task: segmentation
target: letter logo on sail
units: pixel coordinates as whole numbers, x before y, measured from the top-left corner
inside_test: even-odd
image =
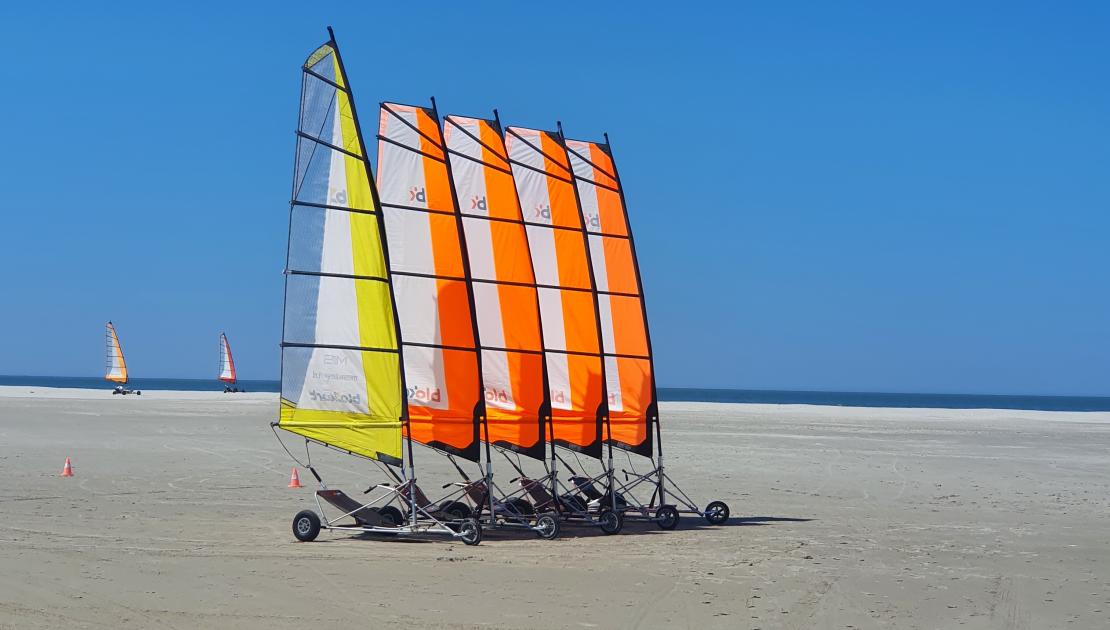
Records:
[[[487,211],[487,201],[485,196],[476,196],[471,199],[471,209],[476,210]]]
[[[550,221],[552,216],[551,212],[551,208],[550,204],[538,204],[534,210],[535,214],[535,218],[541,218]]]
[[[408,396],[409,400],[417,404],[426,403],[440,403],[442,399],[440,388],[436,387],[434,388],[426,386],[412,386],[408,388]]]
[[[410,189],[410,201],[418,203],[425,204],[427,200],[426,197],[426,190],[422,187],[417,187],[415,186]]]

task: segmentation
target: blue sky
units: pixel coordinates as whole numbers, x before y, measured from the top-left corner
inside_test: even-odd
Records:
[[[103,369],[103,321],[116,320],[134,375],[214,378],[218,332],[228,331],[243,378],[274,378],[278,372],[283,269],[300,63],[334,25],[363,118],[375,120],[378,100],[421,102],[435,94],[443,113],[483,115],[496,105],[507,123],[549,127],[561,118],[570,136],[592,138],[609,131],[627,193],[642,264],[661,386],[1110,395],[1110,37],[1110,4],[940,3],[893,7],[890,3],[640,4],[633,10],[592,3],[423,4],[399,3],[191,3],[171,8],[145,2],[41,6],[7,2],[0,11],[3,142],[0,259],[4,289],[0,374],[98,375]]]

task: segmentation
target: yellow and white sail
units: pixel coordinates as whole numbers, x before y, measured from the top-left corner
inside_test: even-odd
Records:
[[[350,91],[335,42],[331,40],[312,53],[304,65],[293,194],[291,205],[282,355],[281,428],[353,453],[397,464],[401,459],[403,405],[400,356],[391,285],[383,246],[381,216]]]
[[[116,330],[112,322],[110,320],[106,325],[106,372],[105,379],[109,381],[122,384],[126,384],[128,380],[128,373],[125,361]]]

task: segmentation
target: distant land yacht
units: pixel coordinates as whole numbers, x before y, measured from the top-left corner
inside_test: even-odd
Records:
[[[236,372],[234,362],[227,337],[223,332],[220,333],[219,354],[219,367],[218,380],[225,384],[224,393],[233,393],[246,392],[246,390],[236,387]]]
[[[127,389],[128,377],[128,372],[116,329],[110,320],[106,325],[106,372],[105,379],[117,384],[112,394],[126,395],[133,393],[140,396],[142,391]]]

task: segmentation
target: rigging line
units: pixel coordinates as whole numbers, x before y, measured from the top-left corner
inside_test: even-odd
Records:
[[[512,174],[510,169],[489,163],[481,159],[474,157],[453,149],[448,148],[446,153],[453,155],[475,162],[479,164],[506,174]]]
[[[461,131],[466,135],[499,158],[506,162],[508,161],[507,154],[503,156],[495,149],[465,128],[453,120],[451,116],[449,116],[445,119]],[[473,119],[479,122],[479,127],[482,122],[489,122],[482,119]]]
[[[538,147],[529,140],[525,138],[520,134],[516,132],[514,127],[508,127],[505,131],[515,136],[542,156],[551,161],[570,174],[573,175],[573,171],[569,168],[569,160],[567,166],[564,167],[562,163],[554,157],[545,152],[542,148]],[[534,130],[541,134],[551,135],[549,132],[538,130]]]
[[[380,104],[381,108],[386,110],[401,122],[430,142],[437,148],[443,151],[443,147],[441,143],[432,138],[411,123],[390,107],[392,103],[382,102]],[[423,109],[422,107],[414,106],[407,106],[416,109]],[[400,107],[405,105],[398,104]],[[437,123],[438,130],[438,120]]]
[[[333,150],[338,151],[353,158],[361,161],[365,159],[364,157],[349,150],[335,145],[313,136],[298,130],[297,135],[306,139],[317,143]]]
[[[293,196],[295,198],[297,197],[304,181],[307,176],[318,146],[314,144],[310,154],[303,174],[299,182],[296,183]],[[321,135],[334,106],[338,99],[329,99],[328,107],[324,115],[319,129],[316,131]],[[304,116],[303,108],[304,93],[307,92],[302,84],[302,110],[300,116]],[[303,121],[299,119],[298,124],[298,135],[300,132],[300,127]],[[299,150],[298,152],[298,163],[299,161]]]
[[[270,426],[275,436],[279,443],[292,460],[302,467],[308,468],[297,457],[293,455],[286,445],[284,443],[280,436],[277,432],[277,424],[272,423]],[[306,452],[307,450],[307,444],[306,446]]]
[[[400,147],[418,154],[441,163],[445,162],[444,158],[407,145],[399,141],[387,137],[379,134],[375,137],[380,141],[382,141]]]

